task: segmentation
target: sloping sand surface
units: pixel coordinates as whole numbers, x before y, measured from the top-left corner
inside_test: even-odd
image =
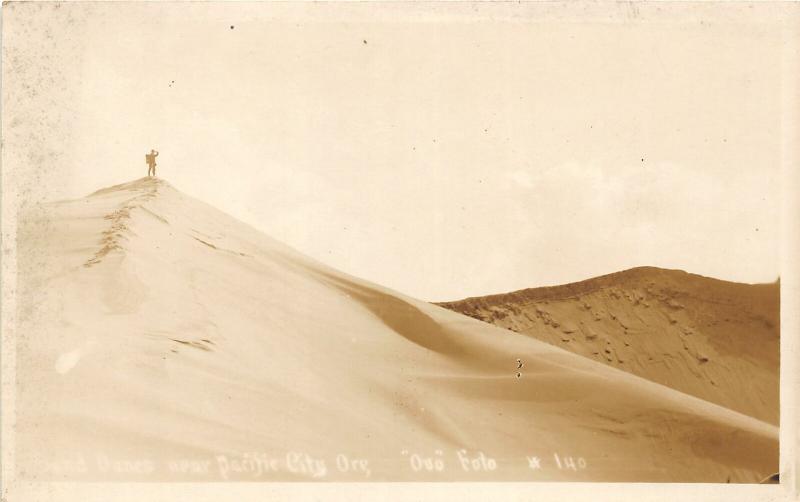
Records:
[[[333,270],[300,254],[206,204],[183,195],[163,181],[146,178],[97,192],[83,199],[50,204],[22,216],[19,238],[19,286],[17,469],[22,476],[38,479],[117,480],[538,480],[757,482],[778,469],[778,429],[770,424],[533,339],[403,295]]]
[[[641,267],[562,286],[537,288],[440,304],[447,308],[535,338],[648,379],[777,425],[779,420],[780,302],[779,283],[750,285],[723,281],[675,270]]]

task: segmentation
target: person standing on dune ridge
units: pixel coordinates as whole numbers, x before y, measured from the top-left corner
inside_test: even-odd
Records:
[[[160,153],[154,150],[152,148],[150,154],[146,154],[146,162],[148,165],[148,176],[155,176],[156,172],[156,161],[155,159]]]

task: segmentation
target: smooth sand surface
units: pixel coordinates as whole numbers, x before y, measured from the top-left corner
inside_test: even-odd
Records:
[[[42,206],[20,217],[18,311],[17,472],[31,479],[144,480],[531,480],[757,482],[778,469],[778,429],[774,425],[536,340],[343,274],[306,257],[208,205],[184,195],[159,179],[143,179],[97,192],[85,198]]]

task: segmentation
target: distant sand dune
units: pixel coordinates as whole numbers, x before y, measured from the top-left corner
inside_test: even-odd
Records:
[[[631,373],[736,410],[777,425],[779,416],[779,372],[780,292],[778,283],[749,285],[722,281],[675,270],[641,267],[567,285],[529,289],[511,293],[440,303],[444,307],[535,338]]]

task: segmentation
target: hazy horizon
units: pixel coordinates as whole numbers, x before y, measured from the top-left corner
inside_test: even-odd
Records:
[[[337,23],[325,21],[331,7],[317,4],[255,6],[145,4],[42,4],[38,26],[27,26],[26,43],[40,38],[41,45],[9,48],[17,79],[4,85],[29,101],[14,104],[22,122],[4,122],[7,145],[28,170],[21,184],[30,200],[73,198],[145,175],[144,153],[159,149],[157,174],[183,192],[215,206],[312,257],[341,270],[425,300],[442,301],[573,282],[642,265],[676,269],[736,282],[769,283],[778,278],[781,68],[780,33],[748,19],[752,10],[728,6],[723,15],[647,19],[648,6],[639,5],[638,22],[623,25],[605,22],[529,23],[510,17],[483,24],[458,15],[422,6],[398,6],[391,18],[353,4]],[[12,41],[19,24],[4,23]],[[421,22],[420,12],[439,22]],[[3,14],[14,17],[13,3]]]

